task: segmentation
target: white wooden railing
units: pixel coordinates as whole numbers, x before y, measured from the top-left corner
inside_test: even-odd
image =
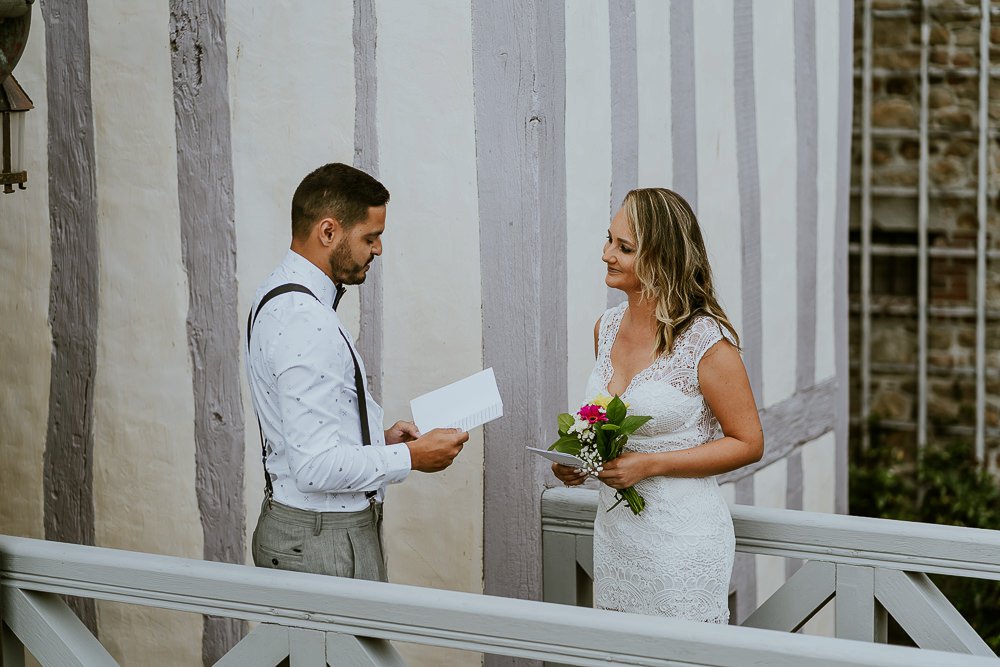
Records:
[[[892,616],[919,647],[995,658],[995,654],[927,576],[931,573],[1000,581],[1000,531],[995,531],[890,520],[734,505],[732,509],[738,552],[788,557],[807,561],[778,590],[744,621],[742,626],[796,632],[834,597],[836,637],[884,643],[888,616]],[[545,491],[542,498],[544,600],[577,605],[590,605],[590,580],[593,576],[593,523],[597,506],[597,490],[556,488]]]
[[[947,667],[953,665],[996,665],[991,659],[738,627],[719,626],[455,592],[280,571],[12,537],[0,536],[0,621],[3,667],[22,667],[25,647],[44,665],[65,666],[118,664],[62,601],[60,594],[242,619],[261,623],[217,665],[273,665],[288,656],[293,667],[326,665],[358,667],[397,666],[405,664],[387,639],[579,665],[687,665],[852,666]],[[176,640],[163,635],[164,643]]]

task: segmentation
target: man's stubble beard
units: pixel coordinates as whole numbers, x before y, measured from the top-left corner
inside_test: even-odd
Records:
[[[366,264],[358,264],[353,260],[347,240],[343,239],[332,251],[329,259],[331,271],[336,283],[342,285],[356,285],[364,283],[366,276],[365,268],[371,261]]]

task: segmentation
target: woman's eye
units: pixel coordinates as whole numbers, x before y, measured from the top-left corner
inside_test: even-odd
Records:
[[[631,254],[634,250],[630,248],[625,246],[621,246],[620,248],[623,253],[626,254]]]

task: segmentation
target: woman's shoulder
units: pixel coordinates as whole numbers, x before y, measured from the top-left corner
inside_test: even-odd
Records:
[[[695,316],[680,337],[684,344],[694,352],[696,359],[700,359],[707,350],[720,341],[725,340],[735,346],[736,342],[732,334],[724,324],[717,317],[703,313]]]

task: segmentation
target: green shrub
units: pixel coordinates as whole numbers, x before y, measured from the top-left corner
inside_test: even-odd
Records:
[[[865,454],[857,453],[852,457],[849,480],[851,513],[855,515],[1000,530],[1000,483],[977,463],[970,446],[957,443],[947,445],[928,447],[919,464],[905,463],[899,453],[886,446],[875,444]],[[996,653],[1000,654],[1000,582],[975,579],[931,575],[935,583]]]

